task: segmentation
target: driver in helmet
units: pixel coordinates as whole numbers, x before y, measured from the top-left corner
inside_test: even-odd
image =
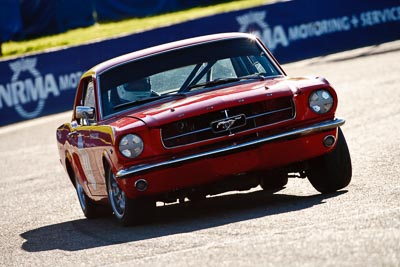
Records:
[[[119,92],[121,93],[120,97],[125,100],[130,101],[136,101],[138,100],[147,98],[151,96],[151,86],[150,79],[147,77],[130,82],[126,83],[123,86],[123,92]]]

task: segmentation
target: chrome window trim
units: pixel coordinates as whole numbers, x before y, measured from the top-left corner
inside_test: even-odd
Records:
[[[202,42],[178,47],[171,48],[167,50],[156,52],[155,53],[136,58],[131,59],[114,65],[97,73],[98,76],[115,68],[118,67],[140,60],[145,59],[149,57],[157,56],[162,54],[171,52],[185,48],[189,48],[206,44],[218,42],[223,41],[239,39],[246,39],[256,41],[256,42],[258,46],[265,54],[271,61],[278,71],[279,72],[281,72],[281,75],[285,76],[285,74],[281,67],[277,66],[275,63],[275,61],[270,55],[264,48],[256,38],[253,38],[245,36],[235,36],[233,37],[228,37],[217,39]]]

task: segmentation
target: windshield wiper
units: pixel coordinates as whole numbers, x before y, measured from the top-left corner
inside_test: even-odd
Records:
[[[264,76],[260,74],[254,74],[250,75],[244,76],[233,78],[234,77],[225,78],[221,78],[215,79],[211,81],[201,83],[188,86],[189,87],[186,87],[184,91],[189,91],[194,88],[203,87],[210,87],[224,84],[241,81],[244,80],[265,80],[265,76]]]
[[[134,106],[142,104],[151,102],[165,98],[172,97],[172,98],[177,97],[182,98],[186,97],[186,94],[180,93],[177,93],[173,94],[169,94],[152,97],[147,98],[139,99],[138,100],[124,103],[114,106],[113,107],[114,110],[119,109],[123,107],[130,106]]]
[[[268,77],[266,77],[260,73],[256,73],[254,74],[253,74],[245,76],[239,77],[241,80],[264,80]]]

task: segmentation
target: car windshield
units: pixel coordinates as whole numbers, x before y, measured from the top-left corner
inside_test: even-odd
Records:
[[[184,97],[189,91],[202,90],[217,90],[221,85],[245,82],[251,80],[259,80],[283,75],[255,40],[244,38],[238,38],[204,43],[168,51],[136,60],[113,68],[101,74],[99,80],[103,118],[127,109],[164,98]]]

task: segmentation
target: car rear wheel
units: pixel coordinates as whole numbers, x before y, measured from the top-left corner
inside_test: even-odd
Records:
[[[149,217],[155,207],[155,202],[149,199],[131,199],[127,197],[124,191],[120,188],[114,175],[110,169],[108,169],[107,174],[107,185],[109,201],[111,205],[113,213],[116,218],[122,225],[127,226],[142,223],[146,221]]]
[[[332,152],[314,159],[310,161],[310,169],[306,173],[309,180],[315,189],[322,193],[331,193],[336,191],[345,187],[350,183],[352,175],[352,169],[351,158],[345,138],[340,128],[338,130],[338,137],[336,146]]]
[[[198,202],[202,201],[206,199],[206,194],[199,192],[194,192],[188,195],[188,199],[192,202]]]
[[[260,186],[266,191],[271,192],[275,192],[279,191],[285,187],[285,186],[288,182],[288,175],[286,172],[279,170],[272,170],[274,171],[269,171],[265,174],[263,174],[263,178],[261,178],[260,182]]]

